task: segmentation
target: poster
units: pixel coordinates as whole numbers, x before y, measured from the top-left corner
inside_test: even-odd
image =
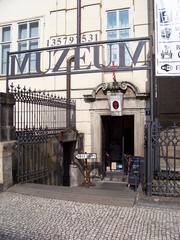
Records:
[[[155,60],[156,76],[180,76],[180,0],[155,0],[155,56]]]

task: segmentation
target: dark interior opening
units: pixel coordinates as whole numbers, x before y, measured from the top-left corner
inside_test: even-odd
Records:
[[[63,143],[63,186],[70,186],[70,165],[73,158],[73,152],[74,142],[65,142],[67,143]]]
[[[111,167],[112,162],[116,162],[117,168],[119,167],[119,169],[124,168],[123,164],[124,164],[123,160],[124,156],[124,154],[133,155],[134,155],[134,116],[132,115],[128,115],[126,116],[102,116],[102,161],[103,171],[105,172],[107,168],[108,167],[112,168]]]

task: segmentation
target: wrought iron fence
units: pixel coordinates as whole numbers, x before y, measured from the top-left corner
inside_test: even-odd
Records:
[[[75,102],[62,98],[58,97],[54,95],[45,94],[45,92],[23,88],[22,90],[19,85],[15,87],[11,84],[9,91],[14,97],[16,101],[14,113],[14,120],[15,126],[17,131],[37,129],[47,129],[48,133],[53,133],[61,129],[68,127],[75,127]]]
[[[64,129],[68,127],[75,128],[75,102],[70,101],[64,98],[60,98],[52,95],[46,94],[43,92],[24,88],[22,90],[19,86],[15,87],[11,84],[9,91],[10,94],[12,94],[15,100],[14,113],[14,125],[16,129],[17,151],[16,159],[17,159],[14,170],[15,176],[15,182],[26,182],[41,181],[45,182],[47,178],[48,174],[48,169],[47,162],[48,158],[47,149],[48,138],[60,132],[60,130]]]
[[[150,171],[152,170],[152,194],[168,196],[180,196],[180,127],[175,124],[171,126],[167,127],[162,127],[158,122],[154,122],[152,125],[151,139],[152,149],[146,149],[146,156],[148,155],[148,151],[152,151],[152,164],[147,164],[146,167],[151,166],[152,168]],[[147,136],[148,131],[146,131]],[[147,172],[149,171],[147,168]]]

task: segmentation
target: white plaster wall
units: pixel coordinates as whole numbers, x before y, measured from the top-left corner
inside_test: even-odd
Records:
[[[101,28],[101,8],[99,4],[98,5],[94,5],[90,6],[89,5],[82,8],[82,20],[83,18],[82,25],[82,32],[93,31],[99,31]]]
[[[30,0],[1,0],[0,3],[0,12],[1,10],[0,19],[0,23],[4,23],[4,24],[27,19],[41,17],[39,16],[44,16],[48,14],[50,10],[52,10],[56,9],[56,1],[54,0],[37,0],[39,1],[34,0],[28,1]]]

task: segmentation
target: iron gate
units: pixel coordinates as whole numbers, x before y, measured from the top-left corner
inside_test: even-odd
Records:
[[[17,151],[17,155],[16,156],[17,162],[15,165],[14,174],[14,178],[15,182],[19,183],[30,182],[39,182],[46,183],[48,175],[48,171],[47,160],[48,157],[47,152],[47,147],[48,139],[53,136],[57,135],[61,130],[68,127],[75,128],[75,103],[64,98],[60,98],[52,95],[46,94],[43,92],[24,88],[22,90],[19,85],[17,88],[11,85],[9,91],[13,96],[15,100],[14,113],[13,120],[14,118],[14,125],[16,129]]]
[[[180,196],[180,126],[177,126],[174,122],[173,126],[163,127],[156,121],[151,124],[148,124],[145,129],[145,153],[146,163],[145,167],[146,179],[146,184],[148,188],[151,184],[151,187],[152,194],[168,196]]]

